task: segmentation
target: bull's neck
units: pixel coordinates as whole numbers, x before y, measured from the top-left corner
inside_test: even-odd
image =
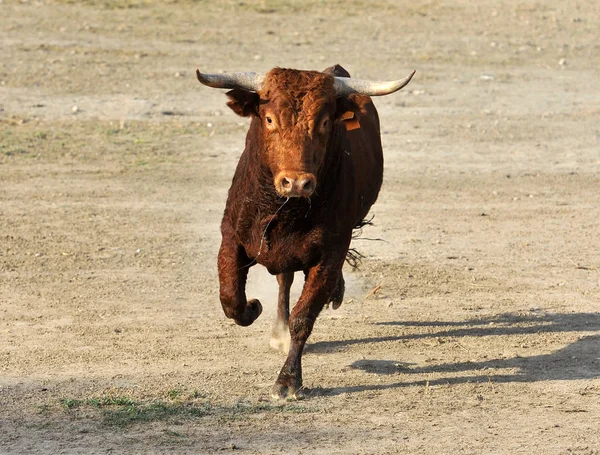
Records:
[[[326,154],[323,165],[320,170],[317,178],[321,183],[321,187],[319,190],[325,199],[335,192],[336,186],[339,186],[340,176],[343,160],[343,151],[341,145],[339,128],[335,128],[327,145]]]

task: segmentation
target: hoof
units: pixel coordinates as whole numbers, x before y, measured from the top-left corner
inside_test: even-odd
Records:
[[[280,384],[275,384],[272,390],[271,397],[275,400],[283,400],[294,401],[301,400],[306,398],[306,391],[301,385],[297,387],[295,386]]]
[[[249,326],[259,317],[262,312],[262,306],[259,300],[255,299],[251,299],[253,300],[248,301],[243,316],[239,319],[235,319],[236,323],[241,326]]]
[[[252,308],[252,311],[256,314],[255,319],[259,317],[262,313],[263,309],[262,305],[259,300],[255,299],[253,299],[248,302],[248,307]]]
[[[336,310],[340,307],[343,301],[343,299],[339,299],[341,300],[332,300],[331,304],[333,309]]]
[[[331,298],[330,302],[334,310],[338,309],[341,305],[343,301],[345,292],[345,282],[344,278],[340,274],[340,278],[338,280],[337,286],[335,291]]]

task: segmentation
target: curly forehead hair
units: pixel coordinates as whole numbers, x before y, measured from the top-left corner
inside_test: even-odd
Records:
[[[320,108],[328,102],[334,100],[336,96],[333,81],[333,77],[316,71],[300,71],[291,69],[275,68],[268,73],[261,91],[262,95],[274,103],[286,105],[297,113],[309,116],[316,115],[315,110]]]

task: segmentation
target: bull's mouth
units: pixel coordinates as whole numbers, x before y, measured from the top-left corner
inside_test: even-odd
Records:
[[[305,172],[283,171],[277,174],[274,180],[274,183],[277,193],[283,197],[292,198],[309,198],[315,191],[317,182],[314,174]]]

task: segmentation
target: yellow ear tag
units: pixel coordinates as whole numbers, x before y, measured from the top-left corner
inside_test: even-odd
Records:
[[[355,115],[353,111],[348,111],[343,114],[342,113],[341,120],[343,121],[347,131],[350,131],[361,128],[359,122],[357,118],[355,118]]]

